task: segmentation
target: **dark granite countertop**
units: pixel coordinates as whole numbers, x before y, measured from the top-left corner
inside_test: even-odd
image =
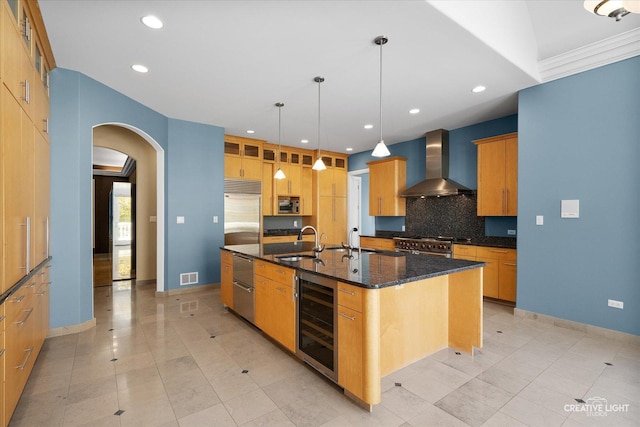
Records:
[[[351,256],[345,251],[325,249],[317,258],[305,258],[296,262],[286,262],[281,260],[276,256],[287,254],[298,254],[313,255],[312,249],[315,244],[311,242],[294,242],[286,243],[235,245],[223,246],[224,249],[292,268],[314,273],[365,288],[377,289],[453,273],[460,271],[482,267],[485,263],[395,252],[379,251],[352,251]],[[338,245],[327,245],[327,249]]]
[[[478,246],[486,246],[517,249],[517,238],[505,237],[481,236],[483,237],[474,237],[469,241],[453,242],[456,244],[462,244]],[[395,237],[411,237],[404,232],[388,231],[376,231],[376,235],[361,235],[365,237],[386,238],[391,239]]]

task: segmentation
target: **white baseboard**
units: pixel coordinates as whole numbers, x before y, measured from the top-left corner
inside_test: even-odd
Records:
[[[206,290],[214,290],[220,288],[220,283],[214,284],[209,284],[178,289],[172,289],[168,291],[156,291],[156,297],[165,297],[183,294],[203,291]]]

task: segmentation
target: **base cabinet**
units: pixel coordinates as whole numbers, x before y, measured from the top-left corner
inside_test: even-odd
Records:
[[[351,285],[339,283],[337,292],[338,298],[338,383],[358,398],[363,399],[364,385],[364,338],[362,304],[362,289]]]
[[[483,296],[514,302],[516,301],[517,253],[516,249],[510,249],[494,247],[486,247],[463,245],[454,245],[454,258],[483,262],[486,264],[483,270]]]
[[[231,251],[221,250],[221,299],[223,304],[233,310],[233,256]]]
[[[360,247],[370,249],[382,250],[387,251],[395,251],[395,243],[393,239],[385,238],[380,238],[364,236],[360,236]]]
[[[296,308],[295,301],[295,270],[256,259],[254,263],[255,269],[254,285],[255,289],[255,324],[265,333],[291,351],[295,353],[295,312]]]

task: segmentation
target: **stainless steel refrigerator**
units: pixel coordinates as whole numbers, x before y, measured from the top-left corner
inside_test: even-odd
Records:
[[[261,239],[261,181],[237,180],[225,179],[224,208],[224,245],[251,244],[260,243]]]

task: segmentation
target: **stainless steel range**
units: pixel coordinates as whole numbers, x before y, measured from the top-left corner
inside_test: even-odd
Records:
[[[453,243],[458,241],[467,242],[471,240],[466,238],[460,239],[452,237],[438,236],[434,237],[394,237],[395,247],[397,252],[407,252],[415,254],[421,254],[451,258],[453,250]]]

